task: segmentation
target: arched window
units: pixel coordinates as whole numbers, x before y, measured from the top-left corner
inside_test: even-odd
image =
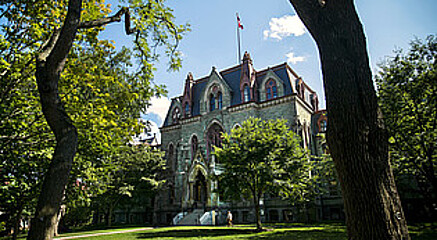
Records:
[[[179,120],[180,116],[180,110],[177,106],[176,108],[174,108],[172,115],[172,124],[177,124]]]
[[[192,158],[194,158],[198,148],[198,141],[197,136],[194,135],[192,138],[191,144]]]
[[[221,135],[223,131],[223,130],[219,125],[215,123],[208,129],[207,134],[207,149],[208,159],[214,150],[213,146],[221,147],[222,142]]]
[[[267,100],[278,97],[277,96],[277,89],[276,82],[272,79],[270,79],[266,84],[265,86],[266,90],[266,98]]]
[[[210,107],[210,111],[214,111],[215,109],[215,98],[213,94],[210,94],[210,99],[209,103]]]
[[[189,117],[190,115],[190,107],[188,102],[186,102],[185,105],[185,117]]]
[[[321,121],[320,124],[320,132],[326,132],[327,128],[327,120],[325,119]]]
[[[218,94],[218,109],[222,109],[222,94],[220,91]]]
[[[251,100],[250,97],[250,89],[248,85],[245,85],[244,88],[244,102],[249,102]]]

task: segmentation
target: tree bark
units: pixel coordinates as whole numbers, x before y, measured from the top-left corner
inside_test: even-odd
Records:
[[[259,205],[260,198],[257,193],[254,193],[253,196],[255,210],[256,222],[256,229],[257,231],[261,231],[262,229],[262,224],[260,214],[260,203]]]
[[[80,23],[80,18],[82,7],[82,0],[69,0],[68,5],[68,11],[61,30],[55,30],[49,40],[42,45],[41,50],[36,59],[36,77],[43,113],[48,123],[56,138],[56,145],[52,160],[44,179],[41,193],[39,197],[35,215],[31,222],[29,234],[27,239],[32,240],[45,240],[52,239],[55,232],[57,217],[61,204],[65,188],[68,181],[69,175],[77,148],[77,141],[78,137],[77,130],[73,123],[65,111],[58,92],[58,83],[69,53],[76,35],[78,28],[91,28],[106,25],[113,22],[117,22],[121,21],[121,16],[125,14],[125,27],[126,34],[131,34],[136,32],[136,28],[130,28],[130,17],[128,8],[123,8],[117,12],[114,16],[104,18]]]
[[[18,212],[17,210],[16,218],[14,220],[14,230],[13,234],[12,239],[15,240],[18,238],[18,234],[20,233],[20,225],[22,213],[24,209],[24,205],[20,203],[19,202]]]
[[[77,147],[77,131],[71,120],[65,111],[58,92],[58,82],[77,31],[77,27],[79,23],[82,1],[80,0],[70,0],[68,6],[68,12],[63,26],[61,31],[55,31],[48,42],[43,47],[41,53],[37,56],[36,71],[36,77],[43,113],[48,123],[56,138],[56,146],[52,160],[44,179],[41,193],[39,197],[35,215],[31,222],[29,234],[27,239],[32,240],[45,240],[52,239],[55,232],[54,226],[56,225],[57,217],[62,200],[64,191],[67,183]]]
[[[364,32],[352,0],[339,0],[335,1],[321,0],[290,0],[297,13],[317,43],[321,61],[329,121],[327,139],[342,189],[346,215],[347,228],[349,239],[409,239],[408,230],[388,159],[388,142],[381,115],[379,114],[376,95],[373,85]]]

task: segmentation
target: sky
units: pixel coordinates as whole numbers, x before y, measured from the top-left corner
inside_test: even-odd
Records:
[[[236,29],[237,29],[236,13],[238,12],[244,28],[241,32],[241,49],[250,53],[255,69],[259,70],[282,63],[287,62],[296,73],[318,94],[320,102],[320,108],[325,108],[325,101],[319,57],[315,43],[295,12],[288,0],[224,0],[216,1],[194,0],[167,0],[167,5],[174,9],[177,24],[190,23],[192,31],[186,34],[179,47],[183,55],[182,68],[177,72],[167,72],[167,58],[156,64],[155,83],[167,85],[168,97],[160,99],[152,98],[152,105],[143,117],[157,123],[153,128],[157,132],[157,126],[161,127],[167,112],[171,98],[182,94],[184,82],[189,71],[196,79],[209,75],[214,65],[219,71],[237,65],[238,61]],[[377,74],[377,64],[382,62],[386,56],[393,56],[393,50],[397,48],[408,49],[408,43],[416,37],[423,39],[428,35],[437,33],[437,0],[356,0],[355,5],[363,25],[367,40],[367,46],[370,57],[370,62],[373,74]],[[122,28],[124,23],[108,25],[103,36],[115,40],[117,48],[123,45],[130,45],[132,38],[126,37]]]

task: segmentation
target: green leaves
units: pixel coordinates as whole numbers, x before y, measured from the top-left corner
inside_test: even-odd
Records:
[[[298,136],[288,129],[290,128],[286,124],[286,120],[281,119],[264,121],[256,118],[249,118],[239,127],[232,130],[230,134],[223,134],[223,148],[216,148],[215,153],[220,164],[223,165],[224,173],[218,177],[225,189],[224,191],[232,195],[233,192],[237,197],[237,193],[243,189],[250,191],[254,194],[261,192],[272,191],[278,191],[283,187],[282,183],[287,182],[292,178],[296,180],[303,174],[302,167],[304,162],[308,160],[308,156],[305,150],[300,147]],[[232,184],[232,182],[238,182],[238,184]]]
[[[437,52],[437,39],[435,35],[431,35],[424,41],[417,39],[411,42],[409,51],[405,53],[401,50],[395,51],[395,56],[387,59],[380,66],[381,70],[376,77],[380,106],[384,116],[386,127],[389,132],[390,154],[395,169],[395,177],[404,174],[413,174],[421,181],[425,182],[434,189],[431,193],[435,194],[437,187],[435,180],[437,159],[437,70],[436,66]]]
[[[158,52],[162,51],[167,55],[170,69],[177,69],[181,63],[180,55],[176,48],[184,33],[189,30],[188,25],[176,25],[171,10],[164,5],[164,1],[148,1],[130,0],[121,2],[131,10],[132,27],[139,31],[133,39],[136,46],[132,49],[123,48],[117,51],[111,41],[98,39],[104,26],[79,30],[58,83],[60,95],[66,111],[78,129],[79,137],[78,153],[75,160],[70,183],[67,187],[67,201],[70,206],[79,206],[89,204],[91,195],[104,193],[109,188],[103,185],[115,176],[114,169],[120,166],[115,161],[125,149],[132,136],[140,132],[145,128],[136,120],[146,109],[152,96],[166,94],[165,86],[153,84],[154,61],[158,58]],[[6,205],[0,202],[1,211],[17,209],[17,203],[32,207],[49,160],[53,154],[54,138],[42,114],[35,79],[35,58],[43,45],[52,35],[55,30],[61,27],[67,12],[67,1],[38,1],[17,0],[3,2],[0,8],[0,30],[2,34],[0,39],[0,182],[12,183],[0,189],[0,199],[16,205]],[[83,0],[81,21],[89,21],[109,16],[111,7],[105,4],[104,0]],[[143,176],[148,180],[146,185],[152,189],[159,185],[154,171],[150,175],[136,176],[140,180]],[[135,192],[135,188],[125,187],[125,193]],[[156,166],[149,169],[162,168],[162,164],[155,162]],[[80,187],[75,185],[78,178],[82,181]],[[152,153],[147,159],[156,158]]]

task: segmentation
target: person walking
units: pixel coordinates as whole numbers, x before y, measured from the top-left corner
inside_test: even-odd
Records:
[[[227,220],[227,225],[228,227],[232,227],[232,214],[229,210],[227,213],[226,222]]]

